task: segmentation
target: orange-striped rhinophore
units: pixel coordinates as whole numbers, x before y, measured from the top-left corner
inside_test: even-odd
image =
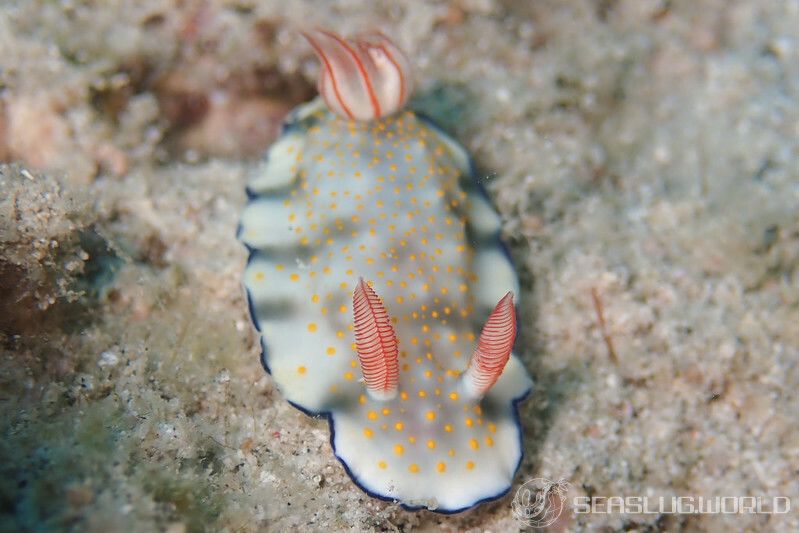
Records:
[[[375,400],[393,400],[397,394],[399,372],[398,359],[398,345],[395,333],[383,304],[376,292],[360,277],[353,294],[353,320],[356,349],[367,390]]]
[[[516,275],[499,238],[500,221],[473,175],[469,156],[458,143],[426,119],[403,107],[410,89],[407,60],[385,36],[375,33],[349,40],[322,29],[306,34],[322,63],[319,86],[322,97],[291,112],[282,137],[269,149],[266,162],[253,174],[248,185],[250,201],[242,217],[239,236],[251,252],[244,279],[253,322],[261,333],[262,361],[284,396],[302,411],[329,417],[333,450],[357,485],[375,497],[399,502],[404,506],[453,513],[507,493],[523,454],[516,405],[531,389],[531,380],[513,349],[517,327],[512,294],[519,289]]]
[[[512,292],[508,292],[498,303],[486,322],[479,337],[478,343],[463,378],[463,388],[469,396],[476,399],[482,398],[500,377],[510,356],[516,336],[516,319]]]

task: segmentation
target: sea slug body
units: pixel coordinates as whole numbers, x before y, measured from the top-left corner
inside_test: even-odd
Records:
[[[410,509],[426,508],[445,513],[459,512],[508,492],[523,452],[516,404],[529,393],[532,383],[523,365],[512,352],[517,328],[513,296],[519,290],[516,275],[499,238],[500,220],[476,182],[466,150],[437,127],[404,106],[410,92],[409,65],[401,51],[382,34],[374,33],[347,40],[322,29],[305,34],[322,62],[319,86],[322,97],[291,112],[282,135],[248,185],[249,203],[242,217],[238,236],[251,252],[243,279],[254,324],[261,334],[262,362],[287,400],[308,414],[328,416],[334,452],[356,484],[372,496],[395,501]]]

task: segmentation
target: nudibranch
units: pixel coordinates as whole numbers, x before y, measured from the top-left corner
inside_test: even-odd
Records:
[[[507,493],[524,451],[516,404],[530,392],[532,383],[522,363],[512,351],[516,335],[516,316],[513,295],[518,292],[518,279],[499,236],[500,220],[475,178],[466,150],[427,119],[404,107],[410,93],[409,64],[402,52],[386,36],[375,32],[348,40],[324,29],[304,33],[321,62],[319,98],[292,111],[282,133],[248,183],[249,202],[240,222],[239,237],[251,252],[243,279],[253,321],[261,336],[262,362],[287,400],[307,414],[328,416],[333,451],[355,483],[373,497],[400,502],[405,508],[455,513]]]

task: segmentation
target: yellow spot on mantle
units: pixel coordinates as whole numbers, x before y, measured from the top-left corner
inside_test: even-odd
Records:
[[[436,414],[434,411],[428,411],[426,414],[426,418],[429,420],[435,420],[437,415]]]
[[[312,333],[317,331],[317,325],[314,323],[309,323],[307,326],[308,331]]]
[[[298,282],[300,278],[299,274],[295,273],[292,273],[290,277],[291,281],[296,282],[297,280]]]
[[[409,466],[409,471],[412,473],[418,473],[420,470],[419,466],[417,464],[413,463],[410,465]]]
[[[467,470],[473,470],[475,465],[473,461],[467,461],[466,466]]]
[[[374,434],[373,430],[369,428],[364,428],[363,432],[365,437],[368,438],[372,438]]]
[[[307,371],[306,367],[301,365],[297,367],[297,372],[302,375],[306,373]]]
[[[401,456],[404,454],[404,447],[400,444],[398,444],[394,446],[394,451],[396,455]]]
[[[385,469],[387,468],[387,464],[386,462],[381,460],[381,461],[378,462],[378,467],[381,469]]]
[[[367,417],[371,420],[377,420],[378,416],[378,414],[374,411],[370,411],[367,413]]]
[[[437,471],[440,473],[444,473],[446,469],[446,464],[443,462],[439,462],[437,465]]]

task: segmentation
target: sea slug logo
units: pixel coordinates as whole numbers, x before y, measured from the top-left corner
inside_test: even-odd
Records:
[[[785,515],[791,511],[792,503],[788,496],[694,496],[676,495],[668,496],[622,495],[600,496],[574,495],[568,502],[566,497],[571,485],[566,480],[553,481],[546,478],[535,478],[521,485],[517,491],[511,505],[513,517],[526,526],[541,528],[551,525],[561,516],[565,506],[569,506],[572,515],[605,514],[635,515],[702,514],[748,514]]]
[[[538,528],[543,528],[555,522],[562,513],[566,494],[569,488],[569,483],[564,480],[554,481],[544,478],[535,478],[524,483],[517,491],[512,503],[512,511],[514,518],[528,526]]]

